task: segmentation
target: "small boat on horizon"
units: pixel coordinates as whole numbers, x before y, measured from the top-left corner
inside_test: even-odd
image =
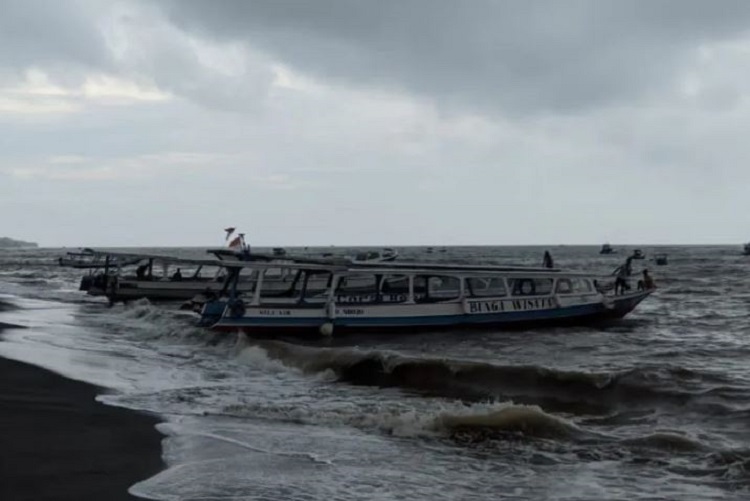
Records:
[[[750,256],[750,242],[743,245],[743,255],[748,256]]]
[[[636,250],[635,248],[632,255],[633,259],[645,259],[645,254],[642,250],[637,248]]]
[[[604,255],[611,254],[615,253],[616,252],[609,243],[606,243],[602,245],[602,246],[599,253]]]
[[[399,254],[394,248],[384,248],[379,251],[369,251],[361,252],[349,258],[352,263],[359,264],[371,264],[385,262],[390,262],[396,260]]]
[[[114,268],[118,267],[129,266],[138,262],[140,260],[136,257],[112,257],[108,262],[105,255],[96,252],[92,249],[88,248],[84,248],[77,252],[68,252],[63,256],[59,257],[57,261],[60,266],[81,269],[101,269],[106,267],[110,267]]]

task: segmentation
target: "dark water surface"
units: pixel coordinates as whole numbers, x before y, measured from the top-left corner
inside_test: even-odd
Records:
[[[82,272],[55,266],[59,250],[0,251],[0,296],[13,307],[0,310],[0,321],[29,328],[9,331],[0,355],[44,365],[69,376],[111,387],[114,393],[103,398],[107,403],[157,412],[165,416],[165,457],[170,469],[136,486],[135,491],[158,499],[572,499],[750,499],[750,345],[746,337],[750,331],[750,260],[731,247],[659,247],[669,255],[669,266],[656,266],[648,259],[637,264],[652,271],[659,290],[619,324],[605,328],[572,328],[519,332],[461,331],[405,336],[357,336],[302,342],[298,340],[256,341],[239,336],[220,340],[193,325],[195,318],[171,305],[152,305],[145,301],[108,308],[105,301],[76,291]],[[399,249],[403,258],[539,265],[543,247],[466,247],[428,254],[421,248]],[[597,247],[550,247],[558,267],[608,273],[626,256],[599,256]],[[201,256],[196,249],[168,249],[184,256]]]

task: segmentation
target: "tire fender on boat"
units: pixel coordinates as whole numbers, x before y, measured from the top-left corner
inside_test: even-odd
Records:
[[[320,326],[319,331],[322,336],[329,337],[333,335],[334,327],[333,323],[331,322],[328,322],[324,323]]]

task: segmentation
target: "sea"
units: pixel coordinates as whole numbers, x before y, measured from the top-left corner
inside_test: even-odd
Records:
[[[634,262],[636,271],[647,267],[659,288],[631,314],[611,326],[509,331],[455,331],[412,334],[355,334],[317,339],[255,339],[238,333],[219,336],[196,325],[197,317],[173,304],[152,304],[145,300],[112,306],[77,289],[84,271],[57,266],[64,249],[0,250],[0,300],[9,307],[0,312],[0,321],[27,327],[5,331],[0,356],[32,363],[105,388],[100,400],[109,405],[146,411],[160,415],[165,470],[130,487],[133,494],[157,500],[715,500],[750,500],[750,261],[737,246],[642,247],[647,259]],[[559,268],[609,274],[632,248],[602,256],[594,246],[489,247],[399,248],[401,259],[539,266],[544,250],[549,250]],[[128,249],[127,251],[203,257],[203,249]],[[654,252],[668,253],[668,266],[655,266]],[[288,249],[289,253],[318,253],[332,249]],[[361,249],[336,248],[332,251],[346,255]]]

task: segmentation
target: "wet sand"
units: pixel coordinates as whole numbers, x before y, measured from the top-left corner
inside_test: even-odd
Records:
[[[103,390],[94,386],[67,379],[55,373],[27,364],[0,358],[0,501],[36,500],[140,500],[127,492],[130,486],[155,474],[164,467],[161,457],[161,436],[154,426],[159,420],[153,416],[97,403],[94,397]]]

